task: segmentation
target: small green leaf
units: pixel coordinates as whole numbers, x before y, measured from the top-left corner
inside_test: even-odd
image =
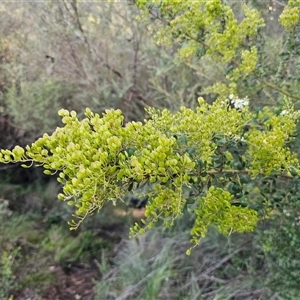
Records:
[[[196,151],[196,147],[190,147],[187,149],[187,153],[190,155],[191,155]]]
[[[299,172],[297,172],[297,170],[293,167],[291,167],[290,170],[289,170],[292,176],[299,176]]]
[[[194,204],[195,203],[195,199],[187,199],[186,204]]]
[[[220,147],[225,145],[227,142],[226,138],[221,138],[223,139],[218,140],[217,145],[218,146]]]
[[[136,148],[132,147],[134,148],[128,148],[124,150],[127,152],[127,153],[130,158],[135,152],[136,150]]]
[[[178,144],[186,144],[187,143],[187,139],[186,135],[183,135],[177,140]]]
[[[134,182],[133,181],[129,184],[128,191],[130,192],[133,188]]]

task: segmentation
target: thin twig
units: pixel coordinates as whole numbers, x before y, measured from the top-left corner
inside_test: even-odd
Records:
[[[79,18],[78,10],[77,6],[77,2],[78,1],[74,0],[73,1],[71,4],[75,14],[75,20],[77,24],[77,27],[80,32],[80,37],[83,41],[85,45],[91,56],[92,57],[95,55],[97,58],[102,64],[105,67],[111,71],[115,74],[120,78],[124,78],[123,77],[120,72],[116,70],[106,63],[104,62],[103,58],[93,51],[93,49],[90,44],[86,36]]]
[[[225,174],[249,174],[249,170],[248,169],[240,170],[229,169],[225,170],[224,169],[222,170],[208,170],[206,173],[210,175]],[[281,173],[279,174],[275,174],[279,177],[281,177],[289,179],[294,179],[295,177],[291,175]]]

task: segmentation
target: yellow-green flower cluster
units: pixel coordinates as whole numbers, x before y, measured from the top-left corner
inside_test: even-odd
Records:
[[[245,232],[252,231],[255,227],[258,220],[257,212],[252,209],[233,206],[231,204],[233,197],[230,193],[220,188],[210,187],[205,196],[205,197],[199,199],[198,207],[196,209],[196,220],[194,226],[191,231],[192,240],[190,241],[194,244],[199,244],[201,238],[205,237],[207,231],[209,226],[213,225],[217,227],[219,231],[227,235],[233,232]]]
[[[151,14],[151,18],[155,20],[149,27],[157,43],[161,45],[168,46],[175,44],[179,45],[175,61],[182,61],[189,63],[200,56],[207,56],[219,62],[233,63],[233,68],[228,73],[226,77],[228,81],[226,84],[222,83],[218,83],[210,87],[206,92],[212,92],[224,96],[224,88],[228,94],[236,92],[236,83],[238,79],[242,79],[252,74],[256,75],[256,70],[258,57],[257,56],[258,48],[254,46],[245,49],[249,40],[254,41],[264,23],[257,10],[249,8],[246,4],[243,4],[244,19],[238,20],[230,6],[220,0],[202,0],[198,1],[190,0],[180,1],[174,0],[160,1],[150,0],[146,1],[142,0],[137,2],[142,14]],[[292,17],[287,13],[283,20],[294,19],[295,12]]]
[[[299,21],[299,10],[300,2],[297,0],[290,0],[288,3],[287,7],[286,5],[282,13],[279,18],[279,21],[284,28],[288,31],[293,30],[298,23]]]
[[[257,11],[249,8],[245,4],[243,7],[245,18],[239,23],[235,17],[231,8],[220,0],[205,0],[195,1],[191,0],[181,1],[172,0],[164,1],[158,5],[157,1],[147,1],[137,1],[138,6],[145,11],[148,11],[149,6],[157,7],[155,11],[158,19],[164,18],[164,22],[157,22],[156,28],[152,31],[156,31],[156,41],[160,44],[168,44],[172,43],[170,39],[173,35],[173,42],[177,40],[184,41],[183,45],[178,51],[178,56],[185,60],[193,58],[201,45],[207,48],[208,53],[226,62],[236,58],[238,49],[241,43],[248,37],[254,36],[259,28],[263,26],[264,24]],[[199,44],[199,33],[203,31],[203,36]],[[224,20],[226,20],[226,24],[224,28]]]
[[[249,111],[247,100],[242,100],[231,94],[225,102],[221,97],[211,105],[199,98],[199,105],[195,111],[184,107],[178,112],[174,114],[166,110],[147,109],[151,119],[144,122],[133,122],[123,125],[123,117],[120,110],[108,110],[101,116],[87,109],[83,120],[78,119],[76,113],[61,109],[59,113],[65,126],[55,129],[52,135],[46,134],[30,146],[23,148],[17,146],[12,150],[3,149],[0,153],[0,162],[5,163],[22,162],[24,167],[34,164],[43,166],[47,175],[58,173],[58,180],[63,186],[63,191],[58,197],[76,208],[75,217],[80,220],[69,224],[75,229],[88,214],[101,207],[108,201],[121,199],[126,193],[134,187],[148,183],[150,187],[146,193],[149,197],[146,213],[145,229],[136,225],[132,230],[131,234],[144,231],[161,218],[167,226],[172,225],[175,219],[181,215],[189,197],[184,191],[196,184],[199,188],[197,213],[198,217],[193,230],[194,242],[204,235],[210,224],[214,224],[223,232],[250,230],[253,226],[256,216],[253,211],[243,208],[230,206],[232,196],[228,191],[211,188],[203,198],[207,183],[213,179],[212,175],[230,171],[238,175],[240,171],[248,172],[254,177],[258,175],[287,174],[300,172],[297,158],[286,145],[295,130],[299,112],[293,110],[292,105],[287,99],[281,114],[277,114],[266,108],[256,116]],[[244,165],[234,159],[237,154],[231,153],[231,147],[243,147]],[[226,177],[220,176],[215,185],[222,184],[226,189]],[[228,106],[228,100],[235,103],[237,107]],[[244,128],[247,123],[250,129],[245,135]],[[251,122],[255,117],[257,122]]]
[[[257,65],[258,57],[257,48],[252,46],[250,50],[242,50],[241,53],[241,62],[237,68],[231,73],[226,77],[230,79],[236,81],[241,77],[243,78],[251,74],[255,69]]]
[[[295,115],[291,108],[290,113],[281,114],[278,116],[273,114],[269,109],[266,108],[259,113],[258,120],[264,120],[263,128],[253,128],[249,133],[247,138],[249,147],[247,152],[250,160],[250,171],[253,176],[255,176],[259,174],[270,175],[275,172],[288,171],[295,168],[299,170],[299,162],[296,154],[291,152],[291,150],[285,144],[290,141],[290,137],[294,134],[296,127]]]

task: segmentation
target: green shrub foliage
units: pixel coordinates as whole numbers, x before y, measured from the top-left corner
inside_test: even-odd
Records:
[[[191,242],[197,245],[210,226],[214,225],[223,233],[252,231],[259,219],[268,217],[274,209],[267,200],[257,204],[248,195],[260,188],[256,183],[263,179],[293,178],[300,176],[298,155],[289,148],[295,135],[299,111],[295,110],[291,99],[299,99],[292,84],[286,84],[287,77],[279,83],[271,76],[267,76],[261,60],[258,38],[264,22],[256,10],[243,5],[244,19],[238,22],[231,8],[220,0],[190,1],[139,1],[135,2],[141,10],[143,18],[151,18],[155,21],[148,27],[156,33],[157,42],[163,45],[177,45],[177,59],[187,62],[205,56],[219,63],[231,64],[224,81],[215,83],[209,90],[220,95],[211,105],[199,97],[199,104],[195,110],[182,107],[176,114],[167,110],[147,109],[149,118],[143,122],[125,122],[121,110],[108,110],[101,116],[86,108],[85,119],[79,120],[75,112],[62,109],[59,113],[65,126],[56,129],[51,136],[46,134],[30,146],[23,148],[18,146],[11,150],[1,150],[0,163],[22,162],[23,168],[35,164],[44,168],[47,175],[56,174],[64,189],[58,198],[77,208],[69,225],[75,230],[88,215],[101,208],[109,201],[117,202],[133,189],[149,199],[142,226],[135,224],[131,230],[132,236],[154,226],[155,222],[162,222],[166,226],[173,226],[175,219],[188,211],[196,217],[191,232]],[[279,93],[277,109],[266,107],[255,112],[250,109],[248,98],[239,94],[249,82],[254,84],[255,89],[268,88]],[[291,41],[296,41],[299,24],[297,16],[299,1],[289,1],[279,19]],[[291,83],[294,79],[290,65],[297,55],[290,43],[288,49],[289,59],[284,70],[289,70]]]
[[[143,228],[136,224],[132,229],[131,234],[141,233],[161,219],[167,227],[187,209],[196,215],[195,224],[191,231],[193,243],[198,243],[200,238],[204,236],[209,226],[213,224],[223,233],[252,231],[260,215],[248,203],[238,204],[238,199],[243,197],[243,189],[246,183],[260,176],[269,176],[274,175],[291,177],[298,174],[299,164],[296,154],[286,145],[292,140],[299,112],[294,110],[290,101],[286,101],[281,110],[277,112],[267,108],[256,114],[249,111],[247,100],[235,98],[232,94],[227,101],[217,100],[211,105],[199,98],[199,105],[195,111],[184,107],[178,112],[173,114],[166,110],[148,109],[149,119],[142,122],[131,122],[124,125],[121,110],[107,110],[102,117],[87,109],[83,120],[78,119],[75,111],[59,110],[65,127],[57,128],[52,135],[46,134],[30,146],[23,148],[17,146],[12,150],[1,150],[1,163],[22,162],[23,168],[35,164],[44,168],[44,173],[50,175],[58,173],[58,180],[63,186],[63,191],[58,198],[76,207],[75,218],[70,224],[74,229],[89,215],[109,201],[116,202],[133,189],[144,187],[144,192],[149,198]]]
[[[262,18],[259,11],[244,3],[240,3],[242,15],[238,15],[234,13],[232,1],[212,0],[203,0],[195,1],[191,0],[181,1],[170,0],[166,1],[146,0],[135,0],[136,3],[143,13],[141,19],[146,21],[150,18],[153,22],[149,27],[157,43],[167,46],[177,44],[177,60],[183,61],[197,69],[199,74],[205,69],[200,60],[204,58],[210,58],[209,63],[221,64],[224,71],[222,81],[218,80],[205,88],[204,93],[215,93],[224,98],[232,93],[247,96],[251,95],[261,103],[278,104],[278,95],[282,94],[298,100],[300,99],[298,86],[299,46],[299,0],[289,0],[278,20],[285,31],[285,39],[282,45],[278,46],[267,52],[267,44],[272,42],[268,34],[263,31],[267,21]],[[263,95],[265,99],[257,98],[257,94]],[[275,34],[271,39],[277,39],[279,34]],[[277,58],[271,60],[271,56]],[[278,25],[272,23],[273,27]]]

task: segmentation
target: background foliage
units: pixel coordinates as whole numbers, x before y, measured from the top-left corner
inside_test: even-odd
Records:
[[[256,113],[266,104],[274,107],[270,109],[276,116],[284,111],[284,95],[289,95],[297,110],[299,87],[298,65],[299,61],[298,44],[297,1],[271,1],[254,1],[246,1],[249,8],[257,9],[265,23],[254,35],[238,37],[246,39],[237,48],[232,44],[236,62],[209,53],[208,49],[191,42],[182,32],[187,28],[191,29],[190,35],[216,48],[215,38],[237,29],[244,17],[240,2],[229,1],[228,6],[216,7],[219,1],[208,1],[217,23],[212,35],[184,23],[184,18],[177,20],[167,50],[162,40],[160,45],[154,44],[147,31],[169,30],[161,37],[169,37],[170,30],[160,21],[181,17],[181,8],[174,14],[172,1],[165,1],[162,7],[144,7],[148,15],[144,26],[134,20],[139,13],[135,6],[124,3],[103,4],[89,2],[89,6],[81,2],[1,3],[1,29],[0,128],[0,147],[11,149],[16,145],[26,146],[46,132],[53,132],[57,126],[61,126],[57,113],[60,108],[77,110],[78,118],[82,119],[86,106],[99,114],[108,108],[121,108],[126,121],[140,121],[145,117],[144,106],[152,106],[177,112],[182,105],[195,109],[199,95],[204,97],[209,104],[219,95],[237,94],[241,100],[248,96],[251,112]],[[2,281],[8,283],[5,296],[33,291],[36,298],[56,283],[57,273],[51,273],[47,266],[62,266],[65,271],[74,274],[74,268],[95,269],[94,258],[99,261],[102,281],[98,278],[95,300],[102,296],[97,291],[105,286],[107,298],[154,297],[189,299],[193,297],[240,299],[259,297],[267,299],[298,299],[298,213],[298,178],[283,177],[272,174],[259,176],[254,181],[244,178],[242,198],[237,198],[239,205],[246,202],[260,214],[269,214],[269,218],[261,221],[253,234],[233,235],[228,239],[212,230],[190,257],[182,258],[189,237],[186,231],[193,223],[184,219],[175,222],[174,231],[159,233],[155,231],[130,242],[118,244],[127,225],[133,225],[131,217],[123,216],[124,212],[109,207],[83,224],[82,228],[74,234],[67,232],[66,223],[72,211],[71,207],[57,201],[55,196],[61,191],[57,184],[46,178],[37,170],[21,170],[13,165],[1,165],[1,214],[2,222],[0,255],[3,267]],[[244,76],[238,67],[248,56],[257,53],[254,71]],[[209,14],[201,22],[196,15],[188,19],[205,27],[209,19]],[[240,185],[234,184],[227,186],[231,193],[240,196]],[[172,244],[180,249],[166,260],[166,254]],[[298,153],[298,138],[288,146]],[[137,280],[145,276],[150,281],[148,285]],[[145,253],[141,246],[160,251]],[[198,267],[193,265],[203,257],[205,261]],[[169,242],[165,247],[155,246],[166,241],[166,235]],[[205,272],[219,265],[209,277]],[[34,270],[37,276],[30,276],[26,270]],[[128,274],[131,267],[140,275]],[[222,144],[222,137],[217,136],[215,142]],[[253,20],[255,12],[250,11],[248,17]],[[133,263],[129,269],[126,264],[127,260]],[[33,253],[39,258],[32,262]],[[260,126],[266,122],[262,116]],[[138,287],[131,290],[129,286]],[[284,8],[284,13],[278,22]]]

